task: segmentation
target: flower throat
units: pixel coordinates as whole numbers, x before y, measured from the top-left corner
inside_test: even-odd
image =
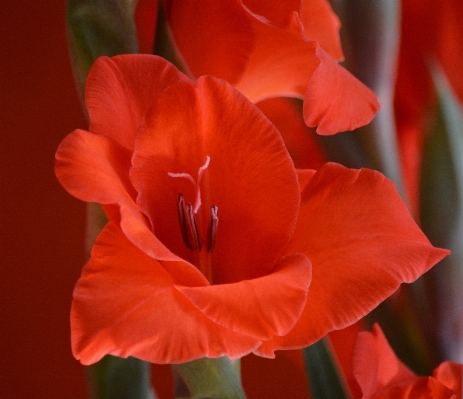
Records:
[[[191,175],[187,173],[174,173],[168,172],[168,175],[175,178],[180,177],[186,178],[188,180],[195,186],[196,196],[194,205],[190,203],[186,204],[182,193],[179,193],[177,203],[178,217],[183,240],[185,244],[190,250],[201,252],[203,245],[203,241],[201,237],[196,218],[196,215],[201,205],[200,181],[204,172],[208,167],[210,162],[210,157],[206,155],[206,161],[204,165],[199,168],[197,180],[196,182]],[[214,205],[211,208],[211,216],[208,233],[207,246],[207,251],[212,252],[215,246],[217,233],[218,221],[218,207]]]

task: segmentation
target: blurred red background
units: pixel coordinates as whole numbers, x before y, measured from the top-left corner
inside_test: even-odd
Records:
[[[84,369],[72,356],[70,347],[69,314],[73,287],[79,275],[84,259],[83,245],[84,239],[85,205],[68,195],[58,184],[53,171],[54,153],[61,139],[75,128],[85,128],[86,124],[75,90],[68,55],[65,32],[65,1],[35,2],[20,0],[3,1],[0,16],[1,59],[0,64],[0,107],[1,210],[0,217],[1,323],[0,340],[1,350],[0,395],[2,399],[23,398],[72,399],[87,398]]]

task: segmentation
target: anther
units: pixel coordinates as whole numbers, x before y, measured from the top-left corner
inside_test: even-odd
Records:
[[[185,215],[186,212],[184,198],[182,194],[178,194],[178,216],[183,240],[185,244],[189,249],[193,250],[193,248],[189,242],[188,238],[186,222]]]
[[[212,252],[215,248],[217,232],[219,218],[218,220],[218,207],[214,205],[211,209],[211,218],[209,234],[209,241],[208,252]]]
[[[188,240],[193,250],[201,251],[201,241],[197,224],[195,216],[193,209],[192,204],[188,204],[186,211],[185,218],[188,235]]]

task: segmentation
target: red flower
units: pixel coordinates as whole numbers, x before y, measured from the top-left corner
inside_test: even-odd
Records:
[[[357,128],[370,122],[379,108],[376,96],[365,86],[336,62],[343,59],[339,36],[340,23],[327,0],[259,1],[253,0],[227,0],[223,1],[209,0],[196,1],[188,0],[165,0],[165,6],[167,19],[176,45],[192,76],[210,75],[226,80],[239,90],[249,99],[254,102],[277,96],[288,96],[304,99],[304,119],[308,126],[314,127],[318,125],[317,132],[326,135]],[[145,34],[153,12],[150,8],[154,0],[140,0],[136,14],[137,24],[143,34],[139,35],[141,51],[152,52],[152,39]]]
[[[379,173],[367,170],[350,170],[337,164],[327,164],[318,171],[296,170],[277,130],[257,108],[226,82],[206,76],[193,83],[162,58],[146,55],[128,55],[97,60],[87,79],[86,103],[90,118],[90,132],[76,130],[63,140],[56,154],[56,173],[62,185],[73,195],[85,201],[100,202],[110,220],[96,241],[91,256],[75,289],[71,315],[73,354],[85,364],[94,363],[107,353],[123,357],[130,355],[156,363],[182,362],[201,357],[229,356],[234,359],[251,352],[270,357],[276,349],[298,348],[311,344],[330,331],[352,324],[397,289],[400,283],[414,280],[448,253],[444,250],[433,248],[412,220],[392,183]]]
[[[363,394],[362,399],[408,399],[422,398],[437,399],[456,399],[462,397],[462,388],[463,366],[457,363],[445,362],[435,369],[432,377],[418,377],[396,357],[392,349],[389,345],[379,325],[375,324],[372,333],[366,332],[359,333],[354,351],[354,374],[361,388]]]

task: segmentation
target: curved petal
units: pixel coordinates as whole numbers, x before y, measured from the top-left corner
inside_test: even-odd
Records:
[[[442,363],[435,369],[433,373],[433,377],[437,379],[441,383],[452,390],[456,393],[456,398],[462,398],[463,369],[463,365],[456,363],[447,361]]]
[[[341,131],[352,130],[369,123],[373,118],[380,107],[375,94],[367,87],[342,67],[321,48],[317,45],[316,54],[321,63],[311,76],[304,98],[303,114],[306,124],[311,127],[317,126],[317,133],[324,135],[331,135]]]
[[[318,42],[332,57],[338,60],[343,60],[343,55],[340,41],[339,30],[341,25],[339,20],[327,0],[292,0],[278,1],[242,0],[243,5],[253,14],[264,18],[257,18],[264,22],[268,22],[280,28],[286,28],[291,22],[292,14],[297,13],[303,26],[304,35],[311,40]]]
[[[316,174],[316,170],[306,169],[298,169],[297,172],[298,174],[298,178],[300,186],[301,192],[305,189],[305,187],[313,176]]]
[[[283,96],[302,98],[306,92],[307,84],[313,73],[317,68],[320,62],[315,53],[317,44],[306,39],[304,35],[302,26],[297,13],[292,13],[289,25],[284,28],[276,27],[256,18],[251,19],[256,34],[255,47],[244,75],[234,86],[250,100],[256,102],[272,97]]]
[[[239,334],[214,323],[199,311],[180,293],[174,287],[175,281],[156,260],[149,257],[128,241],[117,226],[110,222],[97,239],[90,260],[85,267],[74,291],[71,315],[72,348],[74,356],[84,364],[92,364],[107,354],[123,357],[133,356],[154,363],[171,363],[184,362],[203,357],[213,357],[228,356],[235,359],[248,353],[259,343],[256,339]]]
[[[333,330],[344,328],[361,318],[394,292],[402,282],[411,283],[449,253],[449,251],[433,247],[413,220],[393,184],[380,173],[369,170],[351,170],[337,164],[329,163],[322,167],[308,183],[302,194],[301,208],[295,233],[287,251],[307,254],[313,265],[313,277],[306,307],[301,317],[289,334],[264,343],[259,352],[270,356],[273,350],[308,346]]]
[[[86,202],[97,202],[101,204],[116,203],[126,203],[127,207],[131,207],[134,213],[136,212],[135,199],[137,194],[130,181],[128,176],[131,165],[131,152],[119,145],[110,138],[100,136],[81,130],[76,130],[63,139],[58,148],[55,155],[55,173],[62,186],[72,195]]]
[[[282,136],[289,153],[296,167],[304,169],[317,169],[327,162],[327,157],[314,130],[306,126],[302,117],[302,102],[296,99],[279,97],[265,100],[256,104],[277,128]]]
[[[241,0],[242,5],[249,11],[251,15],[256,15],[257,18],[261,20],[272,24],[281,28],[283,28],[289,24],[292,12],[299,12],[301,5],[301,0],[271,1],[249,0]]]
[[[375,394],[386,387],[391,386],[409,383],[416,379],[416,375],[398,359],[389,344],[378,324],[375,324],[371,333],[369,332],[362,332],[358,334],[354,350],[353,360],[354,370],[354,375],[360,387],[365,398],[372,398]]]
[[[362,399],[414,399],[418,398],[441,399],[457,399],[454,392],[432,377],[417,377],[409,383],[397,385],[387,388],[374,394],[374,396],[363,396]]]
[[[88,75],[86,86],[85,102],[90,118],[90,125],[89,130],[94,133],[111,137],[124,147],[132,151],[134,145],[135,137],[146,112],[153,104],[159,93],[167,87],[177,82],[190,81],[187,77],[180,72],[171,64],[160,57],[144,54],[127,54],[110,58],[101,57],[96,60]]]
[[[101,203],[102,205],[117,204],[117,207],[104,207],[110,211],[106,214],[112,221],[119,225],[126,235],[133,243],[141,248],[147,248],[146,253],[156,259],[173,260],[181,260],[177,256],[170,252],[152,233],[144,215],[140,211],[134,202],[137,194],[128,177],[131,164],[130,157],[132,153],[108,137],[100,136],[84,131],[76,130],[65,138],[60,145],[56,153],[55,173],[63,187],[72,195],[84,201]],[[193,274],[199,274],[193,266],[186,266],[185,262],[180,262],[182,273]]]
[[[274,272],[264,277],[252,280],[245,280],[237,283],[199,287],[177,287],[200,311],[216,323],[234,331],[262,340],[267,340],[276,335],[284,335],[294,326],[304,308],[311,279],[311,263],[303,254],[291,254],[281,260]]]
[[[237,0],[226,1],[206,0],[199,1],[193,0],[170,0],[166,6],[166,15],[178,48],[195,76],[210,75],[235,83],[244,72],[254,45],[254,33],[250,23],[250,19]]]
[[[300,17],[304,27],[304,34],[311,40],[318,42],[323,49],[332,57],[338,61],[342,61],[344,57],[342,50],[339,32],[341,25],[339,19],[332,9],[328,0],[301,0]]]
[[[281,256],[292,235],[299,210],[300,192],[296,171],[277,130],[260,111],[227,83],[211,77],[201,77],[195,87],[189,84],[176,85],[163,92],[138,137],[133,160],[131,179],[140,194],[136,203],[150,218],[156,235],[175,253],[193,263],[200,269],[210,267],[214,272],[213,283],[227,283],[260,277],[270,273]],[[180,226],[171,222],[177,219],[177,199],[180,192],[187,203],[195,204],[195,185],[185,178],[173,177],[169,174],[188,173],[194,181],[208,156],[210,160],[209,165],[203,174],[200,185],[202,204],[196,216],[199,234],[204,244],[208,244],[212,205],[218,206],[219,223],[215,248],[213,253],[190,251],[183,242]]]

